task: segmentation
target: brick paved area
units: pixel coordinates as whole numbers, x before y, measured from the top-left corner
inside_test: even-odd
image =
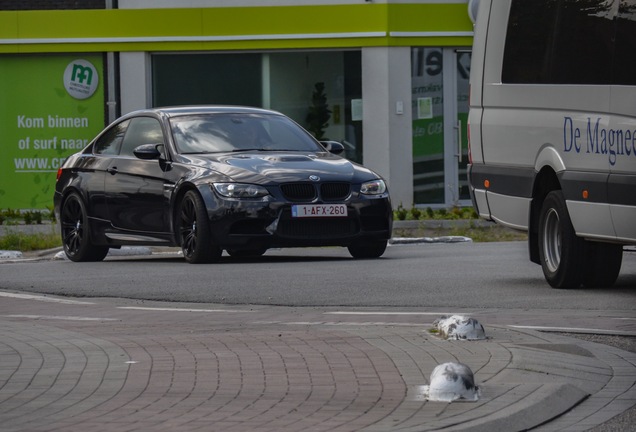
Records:
[[[2,431],[337,431],[522,430],[556,418],[537,430],[583,430],[598,424],[636,404],[636,354],[563,336],[485,325],[489,339],[475,342],[441,340],[429,332],[431,318],[406,317],[400,322],[337,321],[332,314],[327,322],[319,309],[158,304],[106,299],[61,303],[3,297],[0,306],[0,421]],[[421,394],[435,365],[448,361],[459,361],[471,367],[483,392],[478,402],[426,402]]]

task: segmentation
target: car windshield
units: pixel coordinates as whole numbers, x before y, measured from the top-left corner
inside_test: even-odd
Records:
[[[307,151],[311,152],[324,151],[307,132],[286,117],[278,115],[253,114],[221,113],[184,116],[175,117],[170,120],[173,135],[179,153],[185,154],[202,153],[233,152],[254,150],[261,151]]]

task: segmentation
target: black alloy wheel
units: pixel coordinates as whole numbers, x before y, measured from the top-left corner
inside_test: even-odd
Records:
[[[90,236],[90,230],[88,224],[88,218],[85,206],[80,196],[76,193],[71,193],[64,201],[62,205],[60,218],[62,243],[66,255],[71,261],[80,262],[100,261],[104,259],[108,252],[109,248],[105,246],[96,246],[91,243]]]
[[[179,206],[177,226],[179,230],[180,242],[184,257],[187,262],[194,264],[216,262],[220,259],[222,251],[217,246],[212,243],[210,229],[210,224],[204,202],[196,190],[189,190],[184,196]]]

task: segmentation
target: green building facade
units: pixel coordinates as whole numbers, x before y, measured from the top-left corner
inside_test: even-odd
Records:
[[[306,1],[272,0],[187,0],[176,2],[165,0],[122,0],[115,2],[104,1],[104,9],[0,10],[0,150],[0,208],[42,209],[51,205],[57,169],[66,157],[83,147],[106,125],[122,114],[145,107],[192,104],[225,104],[258,106],[281,111],[309,129],[307,117],[316,91],[326,98],[331,115],[323,137],[344,143],[347,157],[379,172],[388,182],[395,207],[416,205],[436,207],[469,204],[466,182],[466,132],[473,3],[465,0]]]

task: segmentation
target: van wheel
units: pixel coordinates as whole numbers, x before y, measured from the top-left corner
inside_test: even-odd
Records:
[[[210,224],[204,202],[196,190],[189,190],[184,196],[179,206],[178,215],[178,219],[176,225],[179,231],[179,238],[183,254],[186,261],[193,264],[215,262],[219,260],[221,256],[221,249],[212,243],[211,237]]]
[[[539,250],[540,260],[544,275],[548,283],[554,288],[576,288],[581,285],[585,263],[584,254],[585,241],[576,235],[569,216],[562,191],[558,190],[550,192],[546,197],[541,210],[539,222]]]
[[[619,274],[622,262],[623,252],[623,246],[619,244],[615,244],[595,242],[586,241],[584,272],[582,281],[584,286],[589,287],[608,287],[614,284]]]

